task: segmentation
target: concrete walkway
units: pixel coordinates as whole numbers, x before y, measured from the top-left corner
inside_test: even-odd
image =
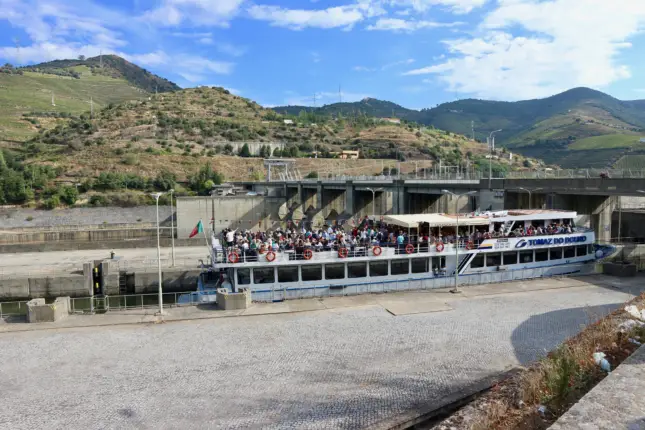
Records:
[[[561,417],[557,421],[550,429],[557,430],[645,430],[645,346],[641,346],[632,356],[628,358]]]
[[[28,324],[22,320],[15,322],[0,320],[0,333],[82,327],[93,327],[132,324],[152,324],[179,321],[295,313],[325,311],[342,308],[375,307],[381,308],[395,316],[452,310],[451,303],[488,296],[516,294],[529,294],[537,291],[576,288],[580,289],[601,287],[636,294],[641,290],[643,277],[629,278],[617,278],[601,275],[593,275],[582,277],[571,277],[553,278],[465,287],[459,294],[453,294],[447,289],[440,289],[379,294],[372,294],[293,300],[276,303],[254,303],[249,309],[225,311],[216,309],[215,305],[193,306],[166,308],[163,316],[157,316],[157,309],[113,311],[104,314],[90,315],[71,315],[65,319],[54,323]]]

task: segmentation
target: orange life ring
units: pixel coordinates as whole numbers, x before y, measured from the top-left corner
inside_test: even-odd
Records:
[[[382,248],[379,246],[374,246],[373,249],[373,255],[376,256],[380,256],[382,253]]]
[[[346,258],[348,255],[348,249],[345,247],[340,247],[338,251],[338,256],[341,258]]]
[[[264,244],[262,244],[259,250],[260,255],[261,254],[264,254],[266,251],[266,245]]]
[[[303,253],[303,258],[306,260],[310,260],[313,256],[313,251],[310,249],[305,249]]]
[[[239,260],[239,256],[236,252],[232,252],[234,253],[229,254],[228,259],[229,262],[233,264],[237,263]]]
[[[471,250],[474,248],[474,243],[472,241],[468,241],[466,245],[466,249]]]
[[[276,256],[275,252],[273,251],[269,251],[266,255],[266,261],[271,262],[272,262],[275,260]]]
[[[408,254],[410,254],[414,252],[414,246],[410,243],[408,243],[405,248],[405,252]]]
[[[444,246],[443,242],[438,242],[435,246],[436,251],[438,252],[442,252],[444,250]]]

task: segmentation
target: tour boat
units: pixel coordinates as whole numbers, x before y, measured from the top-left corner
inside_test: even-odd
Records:
[[[251,289],[253,301],[278,301],[299,298],[452,287],[456,281],[460,285],[492,283],[543,277],[593,273],[595,260],[605,255],[606,249],[594,245],[595,239],[593,230],[575,226],[576,212],[555,210],[507,210],[480,214],[425,214],[391,215],[379,217],[380,221],[408,233],[409,242],[402,244],[361,246],[319,251],[308,248],[299,253],[268,251],[252,257],[233,251],[212,253],[212,266],[209,270],[209,277],[216,281],[214,288],[224,287],[233,291],[243,288]],[[424,242],[417,239],[420,233],[435,239]],[[559,231],[546,232],[549,225],[559,226]],[[462,238],[456,241],[453,235],[458,228]],[[537,234],[537,226],[541,229],[543,234]],[[472,239],[478,231],[479,240]],[[200,285],[201,291],[209,291]]]

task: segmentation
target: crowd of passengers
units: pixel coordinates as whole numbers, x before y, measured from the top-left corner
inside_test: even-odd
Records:
[[[412,244],[421,251],[428,251],[431,245],[443,244],[454,244],[457,239],[460,246],[466,246],[470,243],[477,244],[486,239],[505,237],[517,237],[562,234],[572,233],[572,227],[568,224],[553,223],[546,225],[531,225],[525,228],[517,227],[508,234],[504,234],[503,225],[499,225],[498,229],[491,232],[487,231],[485,226],[477,228],[470,234],[464,229],[460,228],[459,235],[455,237],[455,229],[451,227],[437,228],[421,228],[419,236],[409,236],[407,231],[398,226],[379,222],[374,223],[366,217],[354,226],[326,226],[316,229],[309,229],[304,226],[289,226],[284,229],[278,228],[273,231],[259,231],[224,229],[220,238],[226,253],[234,252],[241,256],[256,256],[270,251],[277,252],[291,252],[301,256],[307,248],[314,252],[338,250],[345,247],[352,252],[364,252],[369,246],[396,247],[398,252],[403,252],[407,244]]]

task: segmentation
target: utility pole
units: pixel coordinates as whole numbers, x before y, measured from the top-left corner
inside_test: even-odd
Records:
[[[488,141],[489,149],[489,189],[493,190],[492,189],[492,160],[494,148],[494,134],[498,132],[502,131],[502,129],[499,129],[491,132],[487,140]]]
[[[91,111],[90,118],[93,119],[93,100],[91,96],[90,99],[90,103]]]
[[[16,55],[18,60],[18,64],[21,64],[20,45],[20,40],[18,37],[14,37],[13,40],[16,47]]]
[[[56,106],[55,103],[54,92],[52,91],[51,105],[55,107]]]
[[[100,57],[99,55],[100,61],[100,66],[101,70],[103,68],[102,57],[102,49],[100,52]]]
[[[339,103],[342,103],[342,95],[341,86],[339,83]]]
[[[472,139],[474,142],[475,138],[474,125],[474,121],[471,121],[471,125]]]
[[[313,100],[314,106],[314,110],[316,107],[316,93],[314,93]]]

